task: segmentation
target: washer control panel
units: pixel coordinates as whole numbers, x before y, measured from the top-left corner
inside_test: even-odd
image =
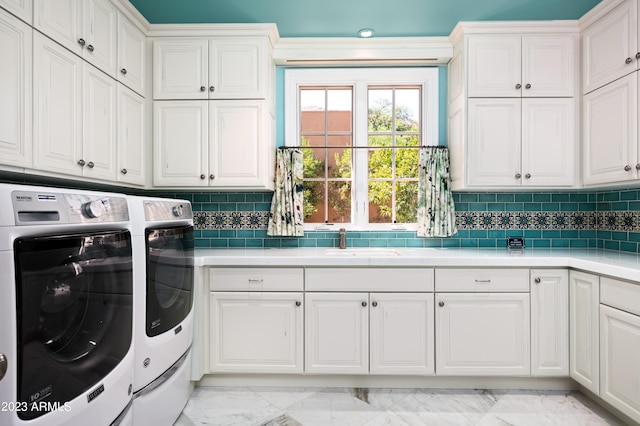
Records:
[[[191,220],[193,217],[192,208],[190,202],[183,200],[144,200],[143,204],[144,208],[145,220],[149,222],[180,220]]]
[[[23,191],[12,191],[12,201],[15,220],[16,225],[65,224],[90,223],[105,223],[129,221],[129,213],[126,197],[102,196],[98,194],[66,193]]]

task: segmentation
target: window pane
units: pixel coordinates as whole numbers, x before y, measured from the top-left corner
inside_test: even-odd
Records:
[[[368,166],[369,172],[369,178],[393,178],[392,149],[371,149],[369,152]]]
[[[352,149],[334,148],[328,149],[329,171],[329,177],[336,178],[352,178]]]
[[[328,132],[351,132],[352,126],[352,89],[331,89],[327,91],[328,103]]]
[[[388,181],[369,181],[369,223],[392,223],[392,183]]]
[[[351,223],[351,190],[352,186],[350,181],[329,181],[328,184],[328,219],[330,223]]]
[[[418,183],[417,181],[410,181],[406,182],[397,182],[396,190],[395,219],[397,223],[415,223],[417,220],[417,205]]]
[[[303,149],[303,179],[312,178],[319,178],[324,177],[325,173],[325,164],[324,160],[325,150],[323,149]]]
[[[325,121],[326,117],[325,112],[325,89],[300,89],[300,126],[302,132],[325,132]]]
[[[409,89],[395,89],[395,102],[396,124],[396,131],[410,131],[415,132],[419,131],[420,101],[420,90],[416,88]]]
[[[392,105],[392,89],[369,89],[368,94],[368,128],[370,132],[390,132],[393,128]]]
[[[303,181],[303,192],[304,202],[303,206],[304,220],[307,223],[325,223],[325,185],[324,181]]]
[[[418,178],[419,156],[419,149],[396,149],[396,177],[401,178]]]

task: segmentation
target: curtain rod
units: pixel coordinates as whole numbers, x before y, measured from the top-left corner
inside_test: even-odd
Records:
[[[422,148],[443,149],[447,149],[447,147],[439,145],[433,146],[406,146],[393,145],[389,146],[281,146],[277,148],[282,150],[289,149],[353,149],[387,149],[391,148],[402,149],[418,149]]]

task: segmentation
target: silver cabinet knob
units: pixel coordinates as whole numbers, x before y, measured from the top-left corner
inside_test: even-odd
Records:
[[[525,178],[528,179],[532,178],[531,177],[531,175],[532,174],[529,173],[525,174]]]
[[[209,177],[210,181],[211,180],[215,179],[215,175],[214,174],[210,174]]]
[[[83,47],[85,46],[86,42],[83,38],[79,38],[81,39],[78,39],[78,44]]]
[[[205,86],[201,86],[200,89],[201,92],[205,92],[206,91],[206,87]]]
[[[377,301],[373,301],[372,304],[373,307],[377,307],[378,306],[378,302]]]
[[[207,177],[206,176],[205,174],[201,174],[200,177],[201,180],[203,180]]]
[[[525,89],[530,89],[532,87],[531,84],[526,84],[525,87]]]
[[[85,166],[86,162],[82,159],[81,159],[76,163],[82,167]]]
[[[515,89],[521,89],[522,85],[519,83],[515,85]]]
[[[442,301],[441,301],[437,304],[441,307],[444,307],[445,303]]]
[[[516,173],[515,178],[517,179],[519,179],[523,176],[519,173]]]
[[[94,50],[94,46],[90,44],[90,45],[87,46],[87,49],[91,52],[95,51]]]
[[[128,172],[126,168],[124,168],[121,170],[121,174],[126,175]]]
[[[366,307],[367,306],[367,302],[366,301],[362,301],[364,302],[361,302],[362,307]]]
[[[7,363],[8,365],[7,359],[5,355],[0,353],[0,380],[2,380],[5,375],[8,368]]]
[[[127,70],[124,68],[123,68],[119,71],[124,75],[128,74],[127,73]]]
[[[635,170],[640,170],[640,163],[638,164],[636,164],[635,168],[637,169]]]
[[[214,92],[215,90],[215,86],[210,86],[209,89],[210,92]]]
[[[625,64],[630,64],[632,62],[632,58],[628,57],[627,59],[626,57]]]
[[[631,170],[631,166],[630,165],[626,165],[624,168],[625,171],[629,171]]]
[[[90,168],[94,168],[95,164],[94,163],[90,161],[90,162],[87,163],[87,166]]]
[[[297,307],[301,306],[301,301],[296,301],[295,304]]]
[[[537,285],[538,284],[541,282],[541,278],[537,277],[534,279],[534,281]]]

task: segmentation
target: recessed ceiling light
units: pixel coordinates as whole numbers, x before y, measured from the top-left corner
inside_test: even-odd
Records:
[[[363,38],[371,38],[374,34],[374,30],[369,28],[365,28],[358,31],[358,37]]]

